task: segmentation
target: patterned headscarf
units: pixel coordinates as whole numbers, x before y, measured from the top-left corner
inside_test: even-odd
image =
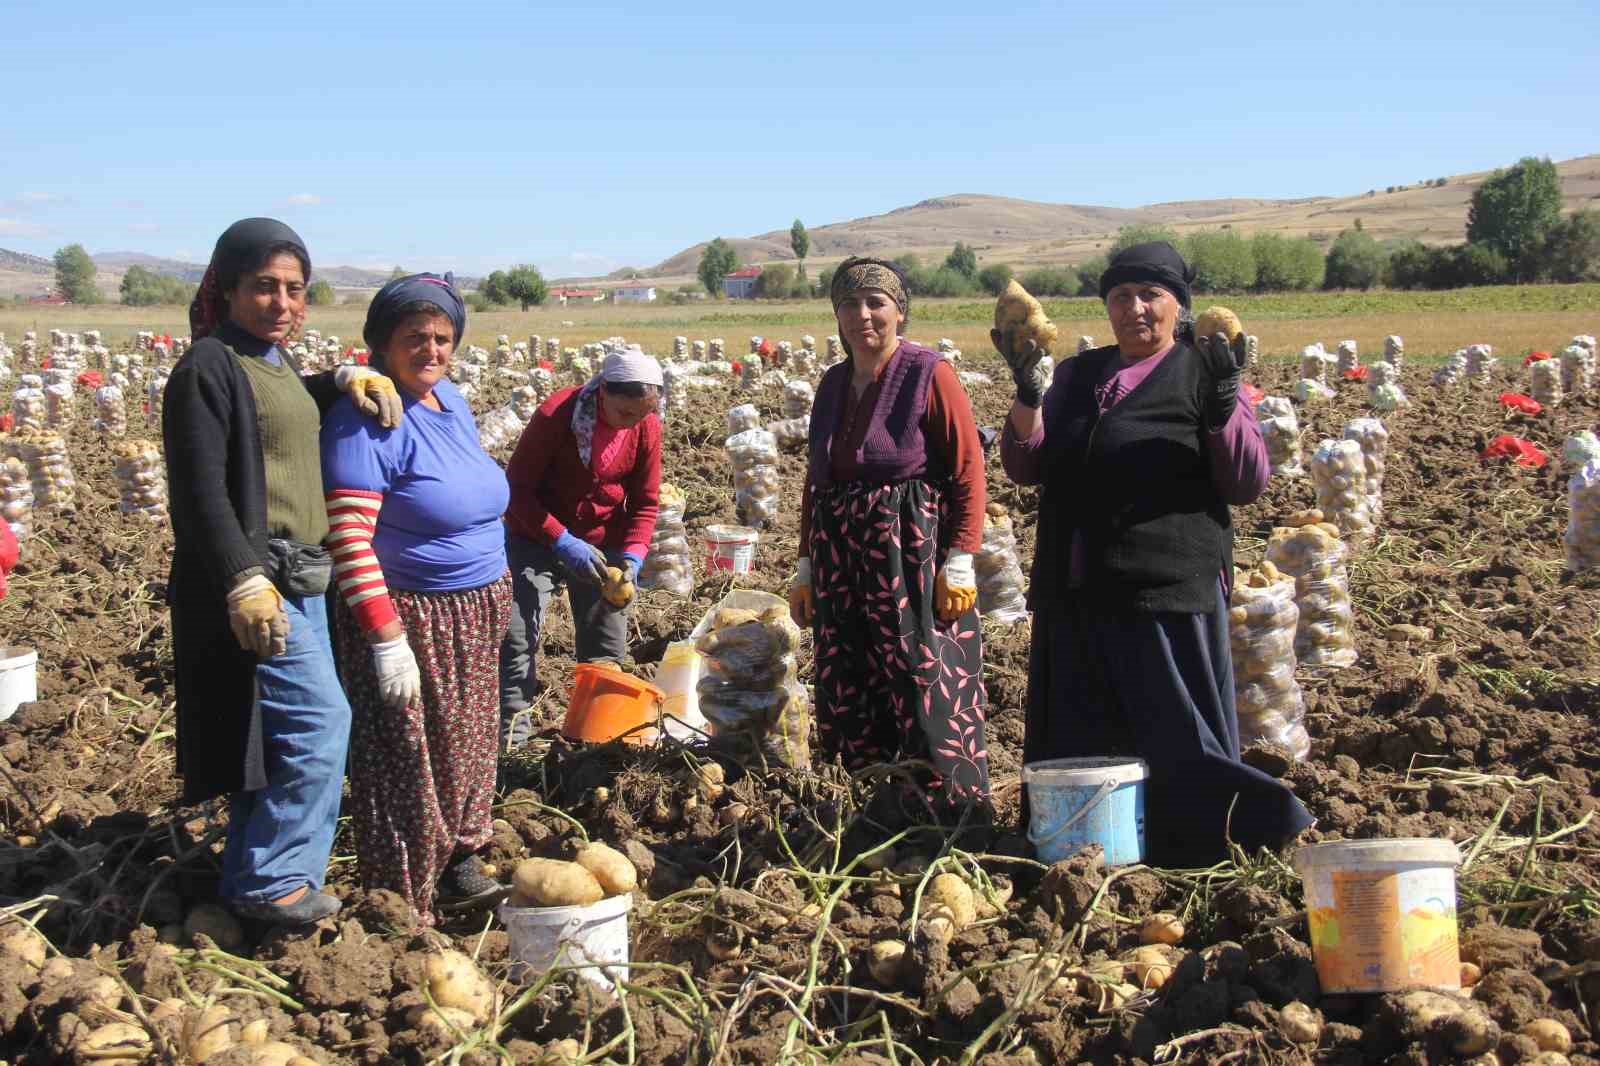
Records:
[[[573,412],[571,424],[580,459],[585,467],[590,464],[594,431],[598,413],[598,392],[606,382],[636,382],[661,388],[664,380],[660,364],[636,345],[629,345],[621,350],[607,355],[600,370],[591,377],[580,390]]]
[[[909,304],[905,279],[899,268],[886,260],[869,257],[852,257],[845,260],[836,268],[830,287],[830,299],[835,311],[844,299],[853,294],[865,290],[880,290],[893,299],[903,315],[909,315]]]
[[[229,226],[218,239],[209,263],[190,306],[189,315],[192,339],[197,341],[213,332],[227,312],[223,288],[235,286],[242,271],[258,264],[266,250],[276,245],[288,245],[293,248],[303,267],[306,284],[311,281],[311,263],[305,243],[293,229],[278,220],[258,217],[243,219]]]

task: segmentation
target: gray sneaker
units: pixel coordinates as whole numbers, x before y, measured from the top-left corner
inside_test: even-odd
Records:
[[[300,925],[311,924],[337,913],[342,907],[341,901],[322,891],[309,891],[293,904],[278,904],[270,901],[244,900],[228,900],[227,905],[236,916],[251,920],[284,925]]]

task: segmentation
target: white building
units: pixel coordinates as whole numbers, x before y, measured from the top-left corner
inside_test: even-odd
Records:
[[[640,283],[634,283],[620,286],[613,290],[615,303],[631,302],[649,303],[656,300],[657,295],[655,286]]]

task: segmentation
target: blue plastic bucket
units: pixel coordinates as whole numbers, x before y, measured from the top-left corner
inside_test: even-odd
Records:
[[[1145,761],[1118,756],[1047,760],[1024,765],[1023,778],[1032,805],[1028,837],[1040,862],[1053,863],[1069,857],[1091,843],[1102,845],[1106,866],[1141,862],[1145,856],[1145,781],[1149,773]]]

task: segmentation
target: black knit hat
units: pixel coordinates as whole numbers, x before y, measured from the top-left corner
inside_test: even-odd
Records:
[[[1167,241],[1154,241],[1130,246],[1115,254],[1099,279],[1099,294],[1103,301],[1112,288],[1124,283],[1141,281],[1153,283],[1170,291],[1185,309],[1192,307],[1190,285],[1195,277],[1195,270],[1186,263],[1180,253]]]

